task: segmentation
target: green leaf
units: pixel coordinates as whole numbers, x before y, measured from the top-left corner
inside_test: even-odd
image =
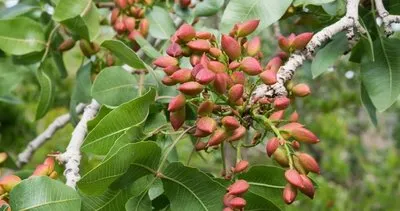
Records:
[[[152,10],[145,16],[148,17],[150,26],[149,31],[149,32],[152,37],[165,40],[170,39],[170,37],[174,34],[176,29],[174,23],[169,14],[165,9],[157,6],[154,6]]]
[[[198,3],[194,9],[194,12],[195,16],[199,17],[200,16],[211,16],[215,14],[220,10],[224,3],[224,0],[206,0],[208,1],[203,1]]]
[[[3,204],[0,208],[0,211],[8,211],[9,207],[10,206],[4,205]]]
[[[137,180],[135,182],[132,186],[131,192],[135,192],[136,194],[127,201],[125,205],[125,210],[130,211],[152,210],[152,202],[149,196],[148,191],[150,187],[156,180],[161,181],[159,179],[157,180],[157,178],[152,175],[148,175]]]
[[[222,202],[222,198],[226,191],[225,187],[214,181],[206,174],[194,168],[184,166],[180,163],[170,163],[163,173],[162,180],[164,187],[164,191],[170,202],[171,210],[207,211],[222,210],[223,206]]]
[[[146,67],[144,63],[137,55],[132,49],[127,46],[122,42],[117,40],[105,40],[101,45],[101,46],[106,48],[109,50],[125,63],[134,68],[142,69]]]
[[[234,24],[242,22],[253,19],[260,19],[260,24],[258,27],[257,31],[264,29],[273,23],[277,21],[283,16],[287,9],[291,4],[293,0],[247,0],[244,4],[243,0],[230,0],[226,8],[222,17],[220,28],[223,33],[227,33],[233,28]]]
[[[341,34],[336,35],[331,42],[330,42],[324,47],[318,51],[315,57],[312,62],[311,69],[311,73],[312,71],[313,78],[315,78],[324,73],[328,71],[329,67],[332,67],[334,64],[338,59],[348,48],[348,42],[345,34],[343,33],[339,33]]]
[[[383,111],[390,107],[398,98],[400,91],[400,47],[400,39],[391,39],[379,37],[373,44],[375,58],[374,62],[369,55],[363,56],[361,63],[361,75],[362,81],[374,106],[376,107],[378,111]]]
[[[37,51],[40,51],[44,49],[46,45],[44,31],[40,24],[28,18],[24,17],[20,17],[12,19],[0,20],[0,49],[10,54],[17,55],[21,55]]]
[[[89,132],[97,126],[100,121],[101,120],[109,113],[114,109],[109,108],[105,106],[101,106],[100,109],[97,114],[95,118],[91,120],[87,123],[88,130]]]
[[[55,9],[53,17],[54,20],[61,23],[66,26],[72,31],[87,40],[93,41],[98,34],[100,29],[100,16],[96,6],[91,0],[60,0]]]
[[[22,100],[14,96],[8,95],[3,95],[5,96],[0,96],[0,102],[2,102],[12,104],[22,104],[23,102]]]
[[[161,53],[156,50],[147,40],[140,36],[137,36],[135,39],[135,40],[139,45],[141,47],[140,49],[148,56],[153,59],[155,59],[161,56],[162,56]]]
[[[118,138],[115,142],[111,148],[108,152],[105,158],[106,159],[114,155],[119,149],[127,144],[132,143],[138,142],[142,140],[142,139],[145,135],[143,132],[143,122],[139,124],[132,127],[125,131],[125,133]]]
[[[116,211],[125,211],[125,204],[128,200],[130,198],[129,191],[125,189],[123,190],[108,190],[103,194],[99,196],[94,196],[82,195],[82,211],[111,211],[109,210]]]
[[[117,138],[121,136],[127,130],[133,126],[139,123],[144,122],[149,112],[149,105],[154,102],[155,95],[155,91],[156,90],[152,89],[144,95],[122,105],[113,110],[105,116],[91,132],[87,136],[81,149],[85,152],[89,152],[102,155],[105,155],[113,145]]]
[[[239,178],[247,181],[250,185],[249,192],[265,199],[263,203],[269,205],[264,208],[267,210],[275,210],[280,209],[278,208],[284,204],[281,198],[282,191],[287,181],[284,178],[284,169],[278,168],[279,167],[269,166],[257,165],[251,167],[248,172],[239,175]],[[250,195],[249,197],[255,197]],[[269,202],[268,204],[267,199]]]
[[[377,122],[376,109],[369,96],[364,85],[362,83],[361,85],[361,89],[360,94],[361,92],[361,97],[362,103],[366,109],[368,113],[372,123],[376,126],[377,126]]]
[[[103,69],[97,77],[93,84],[92,91],[91,89],[92,97],[95,99],[101,104],[114,107],[126,102],[130,101],[138,95],[136,78],[131,74],[126,71],[120,66],[111,66]]]
[[[8,8],[4,8],[0,10],[0,19],[8,19],[23,15],[32,11],[36,10],[40,10],[41,8],[37,6],[28,5],[28,4],[19,3],[12,7]]]
[[[11,59],[9,58],[0,58],[0,82],[1,80],[0,87],[0,96],[2,96],[8,94],[20,83],[22,79],[24,79],[25,74],[28,70],[28,69],[21,65],[17,65],[13,64]]]
[[[335,1],[336,0],[294,0],[293,5],[296,7],[302,5],[304,6],[309,5],[321,5]]]
[[[75,109],[78,103],[89,103],[91,99],[90,93],[92,84],[91,79],[91,70],[92,64],[89,62],[79,68],[76,74],[76,83],[73,89],[70,104],[70,112],[72,121],[76,123],[78,122],[78,116]]]
[[[48,111],[51,107],[54,101],[55,91],[55,85],[53,82],[51,74],[51,69],[54,68],[52,61],[48,59],[44,61],[38,69],[36,73],[36,75],[40,85],[40,94],[39,101],[36,112],[36,120],[37,120],[43,117]]]
[[[135,178],[137,179],[147,174],[154,173],[158,165],[161,154],[161,149],[153,142],[140,142],[138,143],[132,143],[124,146],[111,156],[104,160],[97,166],[82,177],[78,184],[79,189],[86,194],[95,195],[104,193],[110,185],[125,173],[131,165],[137,166],[143,169],[140,174],[138,170],[137,173],[141,175]],[[133,183],[133,178],[130,179]]]
[[[244,197],[247,203],[246,207],[246,211],[261,211],[265,210],[272,211],[278,211],[282,209],[277,206],[273,205],[272,205],[270,200],[264,198],[251,192],[246,192],[248,193],[245,193]]]
[[[14,188],[10,193],[10,201],[11,209],[17,211],[27,210],[44,211],[52,210],[63,211],[80,210],[81,206],[81,200],[77,192],[72,188],[67,186],[59,181],[51,179],[48,177],[32,177],[24,180]]]

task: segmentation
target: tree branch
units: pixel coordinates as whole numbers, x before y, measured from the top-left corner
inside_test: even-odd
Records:
[[[282,66],[280,68],[277,74],[278,82],[275,84],[270,86],[263,84],[258,86],[252,94],[253,99],[263,97],[267,97],[272,98],[278,96],[286,96],[288,93],[284,85],[286,82],[291,80],[297,68],[301,66],[307,58],[311,58],[313,54],[321,45],[329,40],[336,34],[343,31],[347,31],[347,39],[353,39],[355,35],[354,31],[356,30],[361,33],[365,33],[365,29],[362,28],[358,20],[358,10],[359,0],[347,0],[347,8],[346,15],[336,22],[326,27],[314,35],[303,51],[292,54],[287,62]]]
[[[44,131],[29,143],[25,149],[25,150],[18,154],[17,167],[21,167],[28,162],[31,158],[34,152],[39,148],[48,140],[60,129],[62,128],[70,121],[71,117],[69,113],[57,117],[50,125],[49,125],[45,131]],[[76,107],[76,111],[78,114],[82,112],[86,105],[84,104],[80,104]]]
[[[79,166],[81,158],[80,148],[83,143],[85,137],[87,133],[87,122],[95,117],[99,109],[100,105],[97,101],[93,99],[91,103],[85,109],[81,119],[77,125],[72,133],[72,136],[69,144],[65,152],[57,156],[57,160],[65,164],[65,169],[64,174],[66,178],[66,184],[74,189],[80,178],[79,171]]]
[[[390,35],[393,34],[393,30],[392,25],[394,23],[400,23],[400,15],[390,15],[388,11],[385,8],[382,0],[374,0],[377,12],[382,21],[383,25],[386,35]]]

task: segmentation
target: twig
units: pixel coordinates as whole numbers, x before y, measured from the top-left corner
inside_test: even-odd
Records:
[[[390,14],[385,8],[382,0],[374,0],[377,12],[382,21],[383,25],[386,35],[390,35],[393,34],[393,29],[391,24],[396,23],[400,23],[400,15],[390,15]]]
[[[57,117],[50,125],[49,125],[45,131],[44,131],[34,139],[28,144],[24,151],[23,151],[18,155],[17,166],[21,167],[28,162],[31,158],[34,152],[39,148],[48,140],[60,129],[62,128],[70,121],[71,117],[69,113]],[[76,108],[76,113],[79,113],[78,114],[82,112],[86,105],[84,104],[79,104]]]
[[[79,166],[81,157],[80,148],[83,143],[85,137],[87,133],[87,122],[94,118],[99,109],[100,105],[97,101],[93,99],[91,103],[85,109],[81,119],[77,125],[72,133],[72,136],[69,144],[65,152],[57,156],[57,158],[61,163],[65,163],[65,169],[64,174],[66,178],[66,185],[71,186],[69,187],[75,188],[76,184],[80,180],[79,170]]]
[[[313,54],[321,45],[329,40],[336,34],[343,31],[347,31],[347,35],[348,39],[353,39],[354,35],[354,29],[361,33],[366,33],[365,29],[361,25],[358,20],[358,10],[359,0],[347,0],[347,8],[346,15],[336,22],[326,27],[314,35],[303,51],[292,54],[287,62],[282,66],[280,68],[277,75],[278,81],[276,84],[270,86],[262,84],[258,86],[252,94],[252,98],[267,97],[272,98],[278,96],[286,96],[288,93],[284,85],[287,81],[291,80],[297,68],[301,66],[306,59],[311,58]]]
[[[96,5],[98,8],[111,8],[111,9],[115,7],[115,6],[114,2],[97,2]]]

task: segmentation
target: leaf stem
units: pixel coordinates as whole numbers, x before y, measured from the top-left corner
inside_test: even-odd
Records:
[[[41,63],[43,63],[43,62],[46,58],[49,52],[50,46],[51,48],[51,44],[52,38],[56,31],[59,29],[60,25],[56,25],[52,30],[49,35],[48,40],[46,44],[46,48],[44,53],[41,59]]]

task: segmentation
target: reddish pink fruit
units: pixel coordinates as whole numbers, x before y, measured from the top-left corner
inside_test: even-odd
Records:
[[[211,39],[213,35],[211,34],[213,33],[207,32],[196,32],[196,38],[201,39],[207,40]]]
[[[236,61],[232,61],[229,65],[228,67],[230,70],[234,70],[240,67],[240,63]]]
[[[290,204],[293,203],[297,195],[297,189],[290,184],[287,184],[284,189],[283,192],[283,199],[286,204]]]
[[[293,141],[292,143],[292,147],[297,150],[300,149],[300,143],[297,141]]]
[[[230,206],[229,202],[234,198],[235,198],[235,196],[228,193],[226,193],[223,198],[223,202],[225,206]]]
[[[213,57],[218,58],[222,53],[222,52],[219,48],[211,47],[209,50],[209,52]]]
[[[217,93],[218,92],[220,94],[224,94],[226,92],[227,88],[227,80],[224,74],[222,73],[217,73],[213,85]]]
[[[299,188],[299,190],[310,198],[313,199],[314,197],[315,191],[314,186],[312,182],[306,175],[302,174],[300,176],[302,180],[302,182],[304,186],[305,187]]]
[[[276,72],[270,70],[266,70],[264,71],[259,75],[264,84],[268,85],[272,85],[276,83],[277,81],[277,76]]]
[[[240,57],[241,53],[241,47],[239,43],[233,38],[227,35],[224,35],[223,33],[221,40],[221,45],[223,50],[228,56],[231,60],[235,60]]]
[[[130,17],[125,17],[124,19],[124,23],[126,28],[129,32],[133,31],[135,28],[135,26],[136,22],[134,18]]]
[[[166,77],[163,77],[162,82],[163,84],[168,86],[172,86],[178,83],[172,79],[168,76],[164,76]]]
[[[290,99],[286,97],[277,97],[276,99],[275,97],[274,103],[274,107],[277,109],[286,109],[290,104]]]
[[[231,195],[240,195],[244,193],[249,189],[249,185],[247,181],[242,179],[238,180],[227,188],[228,192]]]
[[[271,157],[277,149],[279,146],[279,139],[275,137],[274,137],[272,138],[268,141],[268,142],[266,146],[266,151],[268,156]]]
[[[216,73],[221,73],[225,72],[226,68],[226,66],[222,63],[218,61],[209,61],[207,65],[208,69],[209,69]]]
[[[300,50],[304,49],[308,43],[312,38],[313,37],[313,33],[307,32],[306,33],[302,33],[298,35],[297,35],[293,41],[292,45],[295,49]]]
[[[190,58],[190,62],[192,66],[194,66],[200,63],[200,56],[196,55],[191,55]]]
[[[158,58],[152,63],[155,65],[159,67],[165,68],[169,66],[177,66],[178,64],[178,60],[176,58],[169,56],[162,56]]]
[[[208,115],[212,113],[214,107],[214,103],[209,100],[202,102],[199,106],[197,111],[198,115],[203,116],[204,116]]]
[[[55,161],[54,157],[47,157],[43,163],[43,164],[48,166],[49,170],[49,173],[53,172],[55,167]]]
[[[290,169],[285,171],[285,177],[288,182],[296,187],[301,188],[305,187],[304,186],[302,182],[302,180],[299,173],[295,170],[294,169]]]
[[[140,33],[144,36],[142,37],[146,37],[148,35],[149,29],[149,21],[146,19],[142,19],[139,24],[139,29]]]
[[[281,148],[283,147],[278,147],[273,154],[273,159],[283,167],[285,167],[289,166],[289,162],[285,149]]]
[[[228,135],[224,129],[220,128],[219,129],[218,128],[210,138],[207,144],[207,146],[214,146],[218,145],[224,141],[227,137],[227,135]]]
[[[285,60],[288,59],[289,56],[288,53],[284,52],[278,52],[275,56],[275,57],[279,57],[281,60]]]
[[[299,116],[297,112],[298,111],[295,111],[290,115],[289,120],[291,122],[297,122],[299,118]]]
[[[179,0],[179,6],[183,9],[184,9],[188,8],[191,3],[191,0]]]
[[[255,31],[259,24],[260,20],[250,20],[248,21],[237,25],[237,29],[236,33],[238,37],[244,37],[250,34]]]
[[[179,130],[180,127],[184,124],[185,118],[185,108],[183,108],[179,110],[174,112],[170,112],[170,121],[172,126],[175,131]]]
[[[298,141],[310,144],[315,144],[319,142],[320,141],[316,135],[307,129],[305,128],[294,128],[290,133],[293,137],[295,139]]]
[[[179,70],[179,67],[177,66],[169,66],[163,69],[163,71],[169,76],[170,76],[178,70]]]
[[[204,52],[209,51],[210,47],[211,47],[211,43],[207,40],[204,40],[200,39],[198,40],[194,40],[187,43],[187,46],[193,50],[198,51]]]
[[[216,75],[214,72],[209,70],[210,69],[204,68],[203,67],[196,75],[196,81],[200,83],[201,84],[205,85],[210,83],[215,79]]]
[[[180,94],[178,95],[171,100],[168,106],[168,111],[170,112],[174,112],[181,109],[185,106],[186,99],[184,95],[182,94]]]
[[[275,57],[271,59],[268,63],[266,67],[266,70],[270,70],[276,73],[277,73],[279,69],[282,64],[282,59],[279,57]]]
[[[235,173],[240,173],[246,171],[249,165],[249,162],[245,160],[242,160],[238,162],[235,167],[233,171]]]
[[[236,198],[231,199],[229,203],[230,205],[230,207],[237,209],[241,209],[245,207],[246,205],[246,200],[242,199],[244,198],[238,197],[234,197]]]
[[[244,137],[244,136],[246,133],[246,128],[244,126],[240,126],[240,127],[234,130],[232,134],[228,139],[229,142],[231,142],[239,140]]]
[[[299,158],[299,160],[300,162],[303,167],[304,168],[309,171],[312,172],[319,174],[320,174],[320,168],[317,162],[313,157],[306,153],[299,153],[295,155]]]
[[[285,131],[289,132],[289,133],[293,130],[298,128],[302,128],[305,126],[297,122],[292,122],[287,124],[286,124],[280,127],[279,129]]]
[[[15,186],[21,182],[21,180],[18,176],[14,175],[6,175],[8,176],[4,176],[0,181],[0,185],[6,192],[10,192]]]
[[[234,84],[240,84],[244,85],[245,83],[246,77],[244,73],[242,72],[241,72],[235,71],[237,72],[233,72],[231,75],[231,79]]]
[[[240,99],[243,95],[244,91],[244,88],[242,84],[236,84],[232,86],[229,90],[228,94],[228,98],[230,102],[235,102]]]
[[[119,15],[120,11],[118,8],[114,8],[111,13],[111,17],[110,20],[111,24],[114,24],[116,21]]]
[[[255,37],[249,41],[247,42],[246,51],[247,49],[247,54],[252,57],[257,55],[260,51],[261,47],[261,41],[259,37],[257,36]]]
[[[139,31],[135,30],[134,30],[130,32],[128,36],[128,39],[132,41],[133,43],[137,38],[138,36],[143,37],[141,33]]]
[[[190,81],[192,78],[192,74],[190,69],[187,69],[186,68],[178,70],[175,72],[170,76],[172,80],[173,80],[180,83],[184,83]]]
[[[41,165],[38,165],[32,175],[33,176],[47,176],[53,171],[49,171],[49,166],[44,164],[39,164]]]
[[[286,52],[289,52],[291,44],[287,38],[281,35],[281,36],[278,37],[278,44],[281,49],[282,50]]]
[[[114,0],[116,5],[120,8],[125,9],[128,5],[128,4],[127,0]]]
[[[222,210],[225,211],[235,211],[233,209],[229,207],[226,207]]]
[[[299,97],[304,97],[310,94],[311,92],[311,91],[308,85],[303,83],[301,83],[296,85],[291,89],[293,90],[291,90],[293,94]]]
[[[126,26],[125,25],[122,17],[119,17],[114,24],[114,28],[117,33],[120,34],[124,33],[126,29]]]
[[[198,94],[202,92],[204,88],[205,87],[197,82],[190,81],[192,82],[187,82],[179,86],[178,90],[183,93],[188,95],[193,96]]]
[[[200,151],[205,149],[207,144],[207,143],[200,141],[198,141],[195,145],[195,147],[196,151]]]
[[[234,130],[238,128],[239,126],[240,128],[240,124],[239,122],[235,117],[231,116],[226,116],[222,118],[221,122],[224,127],[228,130]]]
[[[277,111],[272,113],[268,118],[272,121],[277,121],[282,119],[284,115],[285,110],[279,110]]]
[[[209,134],[213,133],[216,130],[217,124],[215,120],[213,118],[205,116],[206,117],[202,117],[197,121],[196,125],[197,129],[198,129]]]
[[[168,48],[167,51],[166,51],[169,56],[176,57],[180,57],[182,54],[182,49],[180,45],[176,43],[172,43]]]
[[[261,73],[262,69],[262,68],[258,60],[252,57],[246,57],[241,61],[241,65],[240,66],[243,71],[249,75],[257,75]]]
[[[190,25],[188,24],[184,24],[177,30],[176,34],[179,39],[185,42],[188,42],[192,40],[196,35],[195,29]]]

